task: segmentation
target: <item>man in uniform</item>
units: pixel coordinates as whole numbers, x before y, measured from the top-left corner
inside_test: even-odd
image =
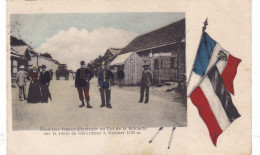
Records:
[[[113,79],[113,73],[109,70],[106,69],[106,67],[105,62],[102,62],[102,68],[100,72],[99,71],[98,80],[98,86],[100,91],[101,99],[102,103],[100,107],[102,108],[102,107],[106,106],[108,108],[112,108],[111,103],[111,90],[110,83]]]
[[[40,78],[39,76],[40,80],[41,86],[40,85],[41,89],[42,103],[48,103],[48,98],[51,96],[49,90],[49,86],[51,78],[50,74],[47,70],[46,72],[46,66],[44,65],[41,66],[42,71],[40,73]]]
[[[140,98],[139,103],[142,103],[143,101],[144,95],[144,91],[146,92],[145,95],[145,102],[144,102],[145,104],[148,103],[149,99],[149,87],[151,86],[152,82],[152,77],[150,71],[148,70],[149,66],[150,65],[145,64],[144,66],[143,64],[144,70],[142,73],[141,83],[140,92]]]
[[[83,107],[85,106],[83,93],[84,93],[86,102],[87,102],[87,108],[92,108],[92,107],[89,102],[90,102],[89,90],[90,86],[89,81],[92,79],[93,75],[89,69],[85,66],[85,62],[83,61],[80,62],[81,67],[76,71],[75,82],[75,87],[76,87],[78,91],[79,99],[80,99],[82,103],[79,107]]]
[[[16,82],[19,88],[19,97],[20,101],[23,101],[22,97],[25,99],[23,100],[27,100],[27,95],[25,89],[26,91],[25,86],[26,88],[26,83],[27,71],[26,73],[25,68],[22,64],[19,68],[20,69],[17,73],[16,78]]]

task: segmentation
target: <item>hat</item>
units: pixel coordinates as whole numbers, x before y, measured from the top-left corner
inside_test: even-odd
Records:
[[[33,64],[32,69],[37,69],[39,67],[35,65],[34,66]]]
[[[104,62],[103,60],[102,65],[105,65],[105,61]]]
[[[150,64],[146,63],[142,66],[145,67],[149,67],[149,65]]]
[[[41,68],[46,68],[46,65],[42,65]]]
[[[22,65],[18,68],[22,69],[25,69],[24,65]]]
[[[85,65],[85,61],[81,61],[80,63],[81,65]]]

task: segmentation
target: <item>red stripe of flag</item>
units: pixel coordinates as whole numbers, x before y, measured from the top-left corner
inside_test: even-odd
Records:
[[[234,89],[233,82],[237,72],[237,68],[239,64],[241,61],[242,60],[235,57],[230,54],[228,58],[228,60],[226,66],[221,75],[222,78],[226,88],[228,92],[232,93],[234,96]]]
[[[193,103],[198,109],[200,115],[207,126],[208,128],[211,139],[215,146],[216,146],[217,141],[218,137],[222,132],[222,130],[219,125],[210,107],[207,99],[200,87],[198,86],[192,93],[190,96],[190,98]]]

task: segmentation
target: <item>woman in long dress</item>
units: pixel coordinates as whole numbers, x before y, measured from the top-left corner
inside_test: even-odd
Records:
[[[28,94],[27,103],[37,103],[41,102],[41,95],[39,83],[38,76],[37,68],[39,68],[35,65],[34,64],[32,68],[33,70],[27,75],[27,79],[30,80],[30,84]]]

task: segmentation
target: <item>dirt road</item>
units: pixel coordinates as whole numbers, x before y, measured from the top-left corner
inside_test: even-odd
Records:
[[[113,86],[111,96],[112,109],[104,108],[100,108],[101,101],[99,91],[97,87],[97,79],[92,79],[90,86],[90,102],[93,108],[89,109],[85,107],[79,109],[80,102],[73,80],[66,81],[64,80],[53,80],[50,86],[50,90],[53,100],[47,104],[41,103],[33,104],[29,104],[25,101],[19,101],[18,94],[18,88],[12,88],[13,128],[14,130],[38,129],[42,127],[48,128],[53,127],[113,127],[111,126],[126,127],[159,127],[163,126],[167,127],[176,126],[186,126],[186,107],[182,103],[174,102],[169,99],[168,94],[152,93],[159,91],[158,88],[154,87],[150,89],[150,99],[148,104],[138,103],[139,97],[139,87],[124,87],[120,88],[117,86]]]

